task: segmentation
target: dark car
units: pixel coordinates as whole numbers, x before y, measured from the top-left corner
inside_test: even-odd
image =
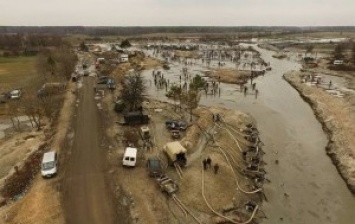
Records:
[[[148,158],[147,163],[147,167],[149,176],[152,177],[158,177],[162,175],[163,173],[163,172],[160,160],[156,158]]]
[[[181,136],[179,131],[178,130],[174,130],[171,132],[171,136],[173,140],[181,139],[180,138]]]
[[[4,94],[0,94],[0,103],[6,103],[9,97],[7,93],[2,93]]]
[[[187,124],[185,122],[177,120],[169,120],[165,122],[166,128],[170,130],[178,130],[185,131],[187,128]]]
[[[119,113],[124,111],[125,107],[125,106],[122,100],[117,100],[115,103],[114,110]]]
[[[107,81],[113,79],[109,76],[100,76],[99,78],[98,76],[97,84],[106,84],[109,82]]]
[[[114,90],[115,88],[116,90],[116,84],[115,80],[111,79],[108,79],[107,81],[107,85],[108,89]]]

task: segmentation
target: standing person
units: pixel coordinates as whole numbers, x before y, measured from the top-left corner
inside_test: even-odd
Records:
[[[206,160],[208,168],[211,168],[212,166],[212,161],[210,157],[208,156]]]
[[[327,89],[330,89],[332,85],[332,81],[330,79],[329,84],[329,88]]]
[[[252,89],[255,90],[256,85],[255,81],[252,85]]]
[[[217,162],[214,166],[214,174],[217,174],[219,170],[219,166]]]
[[[259,92],[257,88],[255,91],[255,99],[257,99]]]
[[[244,161],[246,161],[247,156],[247,152],[245,151],[243,151],[242,156]]]
[[[248,88],[246,87],[244,87],[244,96],[248,95],[247,94]]]
[[[207,168],[207,159],[205,159],[201,162],[203,162],[203,167],[205,171]]]

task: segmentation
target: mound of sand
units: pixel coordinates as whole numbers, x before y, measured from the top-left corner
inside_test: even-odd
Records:
[[[234,70],[235,69],[220,69],[213,71],[209,71],[205,73],[208,77],[215,78],[217,81],[220,77],[220,81],[226,83],[230,83],[237,84],[246,83],[248,78],[250,77],[250,72]]]

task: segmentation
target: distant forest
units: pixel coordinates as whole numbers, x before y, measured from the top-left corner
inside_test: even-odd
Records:
[[[229,33],[252,32],[272,33],[270,32],[287,33],[312,32],[355,32],[355,26],[333,26],[311,27],[274,26],[269,27],[257,26],[225,27],[207,26],[182,26],[178,27],[174,26],[165,26],[143,27],[135,26],[137,27],[115,27],[103,26],[99,27],[79,26],[0,26],[0,34],[29,34],[33,33],[40,34],[53,34],[57,35],[74,34],[83,34],[93,36],[123,35],[136,35],[160,33],[187,33],[185,34],[194,33]]]

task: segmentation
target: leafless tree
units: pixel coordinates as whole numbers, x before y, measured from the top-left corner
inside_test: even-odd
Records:
[[[198,106],[200,99],[200,95],[198,91],[191,89],[190,88],[187,92],[183,92],[181,98],[181,103],[183,103],[186,107],[190,114],[190,123],[192,120],[192,110],[198,107]]]
[[[145,82],[143,78],[140,73],[136,72],[135,73],[127,75],[124,80],[122,84],[122,88],[121,93],[122,99],[126,107],[127,108],[131,111],[137,110],[141,105],[143,101],[143,96],[146,91],[146,87]]]

